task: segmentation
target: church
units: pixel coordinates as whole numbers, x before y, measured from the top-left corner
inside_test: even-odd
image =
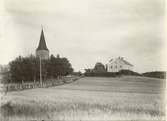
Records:
[[[46,44],[45,39],[43,28],[42,27],[40,38],[39,44],[36,50],[36,57],[38,57],[42,60],[46,60],[49,59],[49,51]]]

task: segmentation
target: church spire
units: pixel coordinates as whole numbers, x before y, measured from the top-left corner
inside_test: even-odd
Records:
[[[48,50],[48,48],[47,48],[44,35],[43,29],[42,27],[41,33],[40,40],[37,50]]]

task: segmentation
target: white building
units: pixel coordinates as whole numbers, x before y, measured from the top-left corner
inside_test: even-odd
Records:
[[[108,64],[106,64],[107,73],[108,72],[117,72],[121,70],[133,70],[133,65],[126,61],[126,59],[125,61],[123,57],[117,57],[119,58],[111,59]]]

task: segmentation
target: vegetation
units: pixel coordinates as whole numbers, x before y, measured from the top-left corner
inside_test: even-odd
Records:
[[[39,79],[40,74],[39,70],[40,66],[39,58],[35,58],[37,57],[30,55],[32,56],[26,57],[22,57],[20,56],[18,57],[14,60],[9,63],[9,69],[10,81],[8,82],[15,82],[19,83],[23,81],[26,82],[34,81],[34,80],[38,81]],[[56,57],[53,55],[51,55],[49,60],[42,60],[42,75],[44,80],[51,78],[56,78],[59,76],[65,76],[73,72],[73,71],[72,67],[67,58],[62,58],[58,56]]]
[[[96,62],[94,69],[92,71],[95,73],[102,73],[106,72],[105,66],[101,63],[99,61],[97,64]]]
[[[158,78],[165,79],[166,77],[166,72],[164,71],[156,71],[152,72],[148,72],[141,74],[144,76],[149,77]]]
[[[166,77],[166,72],[164,71],[158,71],[150,72],[142,73],[142,74],[129,70],[121,70],[118,72],[108,72],[104,71],[101,67],[103,67],[102,65],[98,64],[97,66],[97,63],[94,69],[85,69],[85,73],[84,74],[85,76],[100,77],[115,77],[125,75],[141,76],[156,78],[165,79]]]
[[[9,71],[9,67],[6,65],[2,66],[1,64],[0,69],[0,79],[1,83],[6,83],[10,82],[10,76]]]
[[[139,73],[128,70],[121,70],[118,72],[97,72],[93,71],[90,69],[85,69],[85,76],[92,76],[97,77],[95,76],[100,77],[115,77],[125,75],[130,75],[139,76],[142,74],[139,74]]]
[[[104,121],[115,120],[129,120],[133,121],[142,120],[156,120],[158,121],[165,120],[165,93],[162,91],[165,91],[165,80],[153,78],[138,77],[132,76],[128,76],[119,78],[86,77],[81,79],[73,83],[56,87],[50,88],[41,88],[30,90],[10,92],[3,98],[5,101],[2,100],[1,112],[0,113],[1,120],[6,121],[11,121],[22,120],[26,121],[33,120],[64,120],[62,121],[77,120],[81,121],[90,120],[100,120]]]
[[[72,75],[78,76],[82,76],[82,72],[78,71],[79,72],[73,72]]]

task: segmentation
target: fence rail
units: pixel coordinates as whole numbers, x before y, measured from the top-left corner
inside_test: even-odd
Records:
[[[39,88],[45,88],[55,86],[61,85],[66,83],[70,83],[77,80],[78,79],[82,77],[63,77],[59,79],[56,79],[45,81],[41,84],[38,82],[32,83],[34,82],[28,83],[23,83],[15,84],[17,83],[13,84],[7,84],[3,85],[3,91],[7,92],[10,91],[16,91],[28,89]]]

